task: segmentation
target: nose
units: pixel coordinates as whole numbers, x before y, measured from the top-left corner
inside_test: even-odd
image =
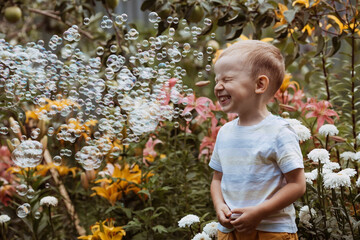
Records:
[[[220,81],[216,83],[214,87],[214,91],[219,91],[224,89],[224,88]]]

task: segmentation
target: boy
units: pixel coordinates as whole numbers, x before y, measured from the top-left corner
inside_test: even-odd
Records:
[[[215,170],[211,185],[211,194],[219,223],[218,240],[245,240],[297,239],[297,228],[295,222],[295,210],[292,203],[304,194],[306,186],[303,165],[303,160],[297,136],[285,120],[270,113],[266,106],[282,84],[285,70],[283,57],[278,49],[269,43],[253,40],[246,40],[232,45],[221,54],[215,64],[214,69],[216,75],[214,92],[224,112],[238,114],[238,118],[224,125],[220,130],[218,134],[213,154],[209,166]]]

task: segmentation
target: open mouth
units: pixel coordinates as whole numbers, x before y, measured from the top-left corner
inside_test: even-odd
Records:
[[[227,103],[230,98],[231,100],[231,96],[227,95],[228,96],[220,96],[218,97],[220,104],[226,104]]]

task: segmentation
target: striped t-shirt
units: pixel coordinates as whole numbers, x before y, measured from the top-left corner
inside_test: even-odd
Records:
[[[297,135],[287,122],[282,118],[271,114],[258,124],[250,126],[238,126],[238,118],[226,124],[220,129],[209,166],[215,170],[223,173],[221,183],[221,189],[224,200],[230,209],[247,207],[258,205],[270,198],[287,183],[283,174],[299,168],[304,168],[303,163],[303,159]],[[294,233],[298,231],[295,222],[295,210],[293,204],[273,214],[262,220],[256,229],[261,231],[274,232],[283,232]],[[229,232],[233,229],[227,229],[219,224],[219,230],[223,232]]]

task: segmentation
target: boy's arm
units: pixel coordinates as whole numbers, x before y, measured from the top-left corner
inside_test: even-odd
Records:
[[[287,182],[287,184],[282,188],[271,198],[259,205],[250,207],[234,209],[231,211],[234,213],[242,213],[242,215],[235,220],[229,222],[240,232],[249,232],[254,230],[263,218],[267,216],[288,206],[294,202],[304,194],[306,189],[306,184],[305,180],[304,169],[299,168],[284,174]]]
[[[226,204],[223,198],[221,190],[221,186],[222,172],[216,171],[214,171],[213,178],[211,184],[211,196],[213,201],[214,207],[216,211],[218,220],[222,226],[226,227],[227,228],[232,228],[234,227],[230,224],[230,220],[231,212],[229,208]]]

